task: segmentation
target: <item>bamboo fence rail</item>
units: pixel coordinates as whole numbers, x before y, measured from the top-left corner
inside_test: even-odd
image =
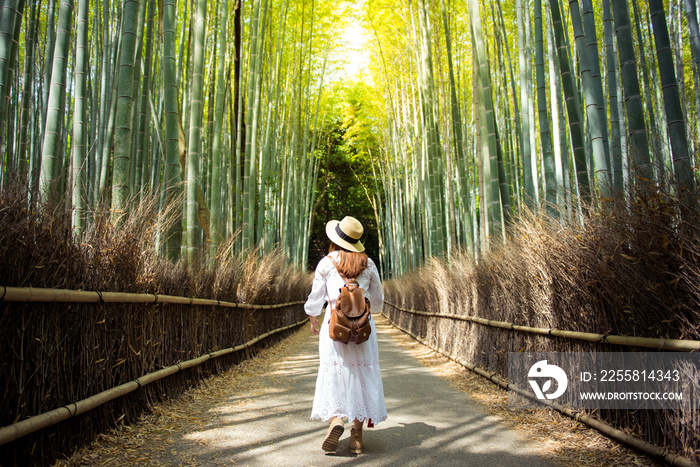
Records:
[[[402,328],[395,323],[387,316],[392,325],[424,345],[439,353],[507,390],[516,392],[537,402],[550,407],[566,415],[591,427],[617,441],[632,447],[653,457],[661,460],[672,466],[691,467],[698,467],[696,463],[685,457],[669,452],[668,448],[664,448],[642,440],[615,428],[601,421],[588,416],[583,413],[574,411],[569,408],[553,402],[540,400],[530,393],[507,382],[494,373],[489,372],[477,367],[460,357],[456,357],[428,343],[408,330]],[[458,315],[448,315],[433,313],[419,312],[414,314],[429,315],[437,315],[441,317],[452,317]],[[414,310],[405,310],[386,302],[385,303],[401,311],[412,312]]]
[[[436,313],[406,309],[385,301],[385,305],[389,305],[399,311],[429,317],[435,317],[452,319],[476,323],[487,326],[543,335],[547,335],[580,340],[628,346],[651,348],[660,350],[683,351],[687,352],[700,351],[700,341],[692,340],[653,338],[601,334],[562,330],[551,328],[540,328],[518,325],[506,322],[486,319],[474,316],[466,316],[454,314]]]
[[[272,309],[288,307],[305,303],[303,301],[299,301],[280,304],[266,305],[239,303],[210,299],[193,298],[177,296],[140,293],[105,292],[95,291],[78,291],[63,289],[55,289],[24,287],[14,287],[0,286],[3,290],[0,296],[0,301],[27,302],[51,302],[74,303],[143,303],[174,304],[198,306],[218,306],[230,308],[255,309]]]
[[[209,360],[243,350],[272,335],[301,325],[306,322],[308,318],[296,323],[267,332],[256,337],[243,344],[237,346],[208,353],[199,357],[182,362],[142,376],[133,380],[74,403],[43,413],[4,427],[0,428],[0,445],[8,443],[34,432],[93,409],[110,401],[123,396],[149,384],[174,374],[182,370],[200,365]],[[116,295],[146,295],[144,294],[112,294]],[[47,301],[62,301],[60,300],[43,300]],[[217,300],[208,300],[215,303]]]

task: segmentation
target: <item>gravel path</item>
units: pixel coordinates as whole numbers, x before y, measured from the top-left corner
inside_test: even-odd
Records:
[[[526,441],[518,431],[505,427],[497,417],[488,414],[466,394],[418,362],[404,345],[398,345],[395,331],[382,316],[377,321],[381,366],[389,418],[375,427],[364,431],[365,453],[356,456],[349,452],[349,422],[341,439],[337,453],[327,454],[320,449],[327,424],[309,420],[318,363],[317,341],[305,327],[280,344],[264,351],[252,361],[208,382],[206,386],[192,391],[173,403],[159,408],[141,423],[101,437],[97,442],[57,465],[252,465],[298,465],[311,466],[351,464],[411,466],[434,465],[486,466],[529,465],[538,466],[553,465],[551,461],[539,456],[536,447]]]

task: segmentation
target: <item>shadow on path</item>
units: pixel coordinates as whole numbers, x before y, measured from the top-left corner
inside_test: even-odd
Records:
[[[375,427],[364,431],[365,454],[357,456],[349,452],[349,423],[335,454],[325,454],[320,448],[327,424],[309,420],[318,365],[317,339],[310,334],[294,352],[278,360],[247,392],[227,394],[218,404],[209,408],[208,422],[183,434],[179,434],[157,460],[172,465],[300,465],[309,466],[355,464],[360,465],[395,466],[454,465],[465,466],[552,465],[551,461],[539,457],[534,449],[515,432],[502,426],[495,417],[483,413],[469,397],[424,367],[391,339],[386,319],[377,316],[381,368],[389,418]]]

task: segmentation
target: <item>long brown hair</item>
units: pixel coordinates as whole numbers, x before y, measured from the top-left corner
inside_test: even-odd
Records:
[[[330,243],[329,252],[338,251],[339,253],[339,257],[337,264],[340,274],[346,278],[356,278],[368,265],[368,257],[366,253],[352,252],[345,249],[332,242]]]

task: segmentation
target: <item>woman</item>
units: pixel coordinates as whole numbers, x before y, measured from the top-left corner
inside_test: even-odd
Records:
[[[364,247],[360,241],[364,229],[357,219],[348,216],[341,221],[330,221],[326,227],[326,233],[331,242],[329,254],[320,261],[316,269],[311,292],[305,304],[305,311],[310,316],[311,330],[314,335],[319,335],[319,354],[320,362],[312,411],[311,419],[330,420],[330,425],[322,446],[323,451],[332,452],[337,450],[338,441],[344,430],[343,417],[353,421],[350,445],[351,453],[362,453],[362,424],[367,419],[369,427],[386,419],[387,415],[379,365],[377,337],[374,321],[370,319],[372,329],[369,340],[361,344],[336,342],[330,338],[329,329],[330,312],[325,313],[322,326],[317,319],[326,301],[334,308],[340,289],[345,283],[345,279],[355,278],[369,299],[371,312],[376,313],[382,311],[383,301],[382,287],[376,264],[364,253]]]

